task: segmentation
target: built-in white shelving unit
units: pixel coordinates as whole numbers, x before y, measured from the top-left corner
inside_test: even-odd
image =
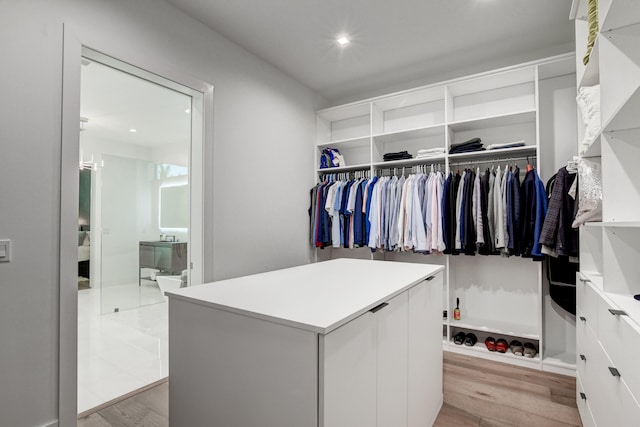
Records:
[[[524,173],[527,160],[540,169],[540,85],[543,80],[558,78],[575,73],[575,60],[572,53],[542,60],[321,110],[317,112],[316,169],[324,148],[338,148],[348,166],[315,170],[320,178],[325,174],[358,171],[378,174],[425,165],[439,165],[442,172],[470,167],[497,165],[516,162]],[[443,321],[443,349],[540,369],[546,369],[542,278],[541,263],[521,257],[426,255],[401,252],[371,253],[369,248],[349,249],[326,248],[316,251],[316,260],[346,257],[442,264],[446,266],[442,308],[449,313]],[[530,359],[508,353],[489,352],[483,343],[487,336],[533,343],[540,353]],[[523,141],[525,146],[458,154],[448,154],[451,145],[479,137],[485,145]],[[574,355],[571,349],[550,351],[550,370],[571,374],[575,371]],[[478,342],[473,348],[452,343],[453,336],[460,331],[477,334]],[[415,157],[411,159],[383,162],[384,153],[407,151]],[[442,148],[443,154],[427,158],[416,158],[417,150]],[[459,322],[452,319],[457,297],[461,302],[462,318]]]
[[[599,31],[596,44],[597,54],[591,55],[588,67],[598,71],[591,79],[578,79],[579,87],[600,83],[601,134],[583,156],[602,163],[603,221],[580,226],[580,268],[577,293],[577,314],[580,320],[577,326],[577,399],[583,425],[633,425],[640,415],[640,372],[630,355],[640,350],[640,302],[633,297],[640,293],[640,192],[635,173],[640,155],[640,21],[640,3],[633,0],[600,0],[598,5]],[[577,50],[580,55],[581,44],[586,40],[586,16],[587,0],[574,0]]]

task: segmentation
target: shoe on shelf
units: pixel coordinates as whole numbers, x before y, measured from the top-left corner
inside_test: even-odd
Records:
[[[510,348],[513,354],[519,356],[523,356],[523,346],[521,342],[517,340],[512,340],[510,344]]]
[[[535,357],[537,353],[537,350],[535,346],[531,343],[528,342],[524,344],[524,357],[531,358]]]
[[[472,333],[468,333],[465,338],[464,343],[464,345],[472,347],[473,346],[477,343],[477,339],[476,335]]]
[[[453,340],[455,344],[460,345],[462,345],[465,340],[465,334],[464,332],[460,332],[455,335]]]
[[[488,351],[495,352],[496,350],[496,342],[494,337],[493,337],[490,336],[485,339],[485,344],[488,350]]]
[[[506,353],[506,352],[508,349],[508,344],[506,340],[501,338],[496,341],[496,351],[500,353]]]

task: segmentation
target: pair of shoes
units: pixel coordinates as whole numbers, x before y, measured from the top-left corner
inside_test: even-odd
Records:
[[[523,356],[524,354],[524,348],[521,342],[517,340],[513,340],[510,344],[510,348],[513,354],[519,356]]]
[[[505,353],[507,350],[508,346],[507,341],[501,338],[496,341],[494,337],[488,336],[485,341],[485,344],[488,350],[492,352],[496,351],[500,353]]]
[[[474,346],[477,342],[477,338],[475,334],[471,333],[466,334],[463,332],[458,332],[454,337],[454,343],[458,345]]]
[[[537,353],[537,349],[533,344],[528,342],[523,345],[520,341],[514,340],[510,343],[510,348],[513,353],[518,356],[523,356],[529,358],[533,358]]]
[[[528,342],[524,344],[524,357],[531,358],[535,357],[537,353],[537,350],[535,346],[531,343]]]

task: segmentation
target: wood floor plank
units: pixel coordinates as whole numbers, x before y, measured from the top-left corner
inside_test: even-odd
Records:
[[[489,374],[494,374],[515,380],[523,381],[548,387],[551,389],[568,390],[575,392],[575,378],[528,368],[467,356],[449,352],[445,352],[445,362],[450,365],[455,366],[459,366],[482,371]]]
[[[100,411],[99,414],[114,427],[140,426],[153,427],[168,427],[168,418],[158,414],[142,403],[135,396],[131,398]]]
[[[479,417],[472,415],[458,408],[445,403],[444,403],[438,416],[434,424],[434,427],[448,427],[452,426],[463,427],[479,427],[480,419]]]
[[[466,378],[470,381],[479,382],[503,387],[514,391],[530,393],[548,397],[552,396],[552,391],[548,386],[513,380],[504,376],[489,373],[476,369],[459,366],[454,366],[444,363],[444,376],[451,375],[460,376]]]
[[[475,396],[471,396],[467,394],[450,391],[445,391],[444,398],[450,404],[464,410],[466,412],[479,415],[483,419],[499,421],[503,424],[524,427],[574,427],[580,425],[576,423],[566,423],[550,417],[555,416],[551,412],[548,417],[543,416],[533,413],[516,409],[509,405],[495,402]]]
[[[136,400],[150,409],[159,415],[168,418],[169,387],[168,382],[165,382],[157,386],[140,395],[136,396]]]
[[[575,401],[575,378],[453,353],[444,352],[444,404],[434,425],[438,427],[507,427],[511,426],[526,427],[573,427],[581,425]],[[131,426],[168,427],[168,383],[164,382],[78,420],[78,427],[127,427]]]
[[[542,396],[525,391],[517,393],[504,387],[475,381],[470,381],[459,375],[449,375],[446,380],[444,390],[459,393],[488,402],[499,402],[504,405],[510,407],[512,411],[545,417],[550,413],[554,413],[554,419],[572,425],[576,425],[579,421],[578,415],[575,409],[562,404],[552,402],[550,395]]]
[[[112,427],[110,423],[109,423],[97,413],[95,413],[88,416],[78,420],[77,427]]]

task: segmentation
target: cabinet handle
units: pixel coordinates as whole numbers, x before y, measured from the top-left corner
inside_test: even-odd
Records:
[[[430,276],[424,280],[429,281],[430,281],[434,279],[436,277],[434,276]]]
[[[580,391],[580,395],[581,399],[586,400],[587,398],[585,393],[581,392]]]
[[[623,315],[627,315],[627,313],[625,311],[616,309],[608,309],[608,310],[612,315],[617,316]]]
[[[616,377],[620,377],[621,376],[619,371],[616,368],[612,367],[608,367],[609,370],[612,375],[612,376]]]
[[[374,307],[368,311],[372,312],[370,313],[375,313],[380,310],[384,308],[390,304],[388,303],[384,302],[386,303],[382,303],[375,307]]]
[[[579,280],[583,283],[588,283],[592,281],[589,279],[584,279],[580,277]]]
[[[580,320],[584,322],[586,322],[586,318],[582,316],[580,316]]]
[[[586,355],[580,354],[580,356],[581,360],[585,361],[587,360],[585,356]]]

